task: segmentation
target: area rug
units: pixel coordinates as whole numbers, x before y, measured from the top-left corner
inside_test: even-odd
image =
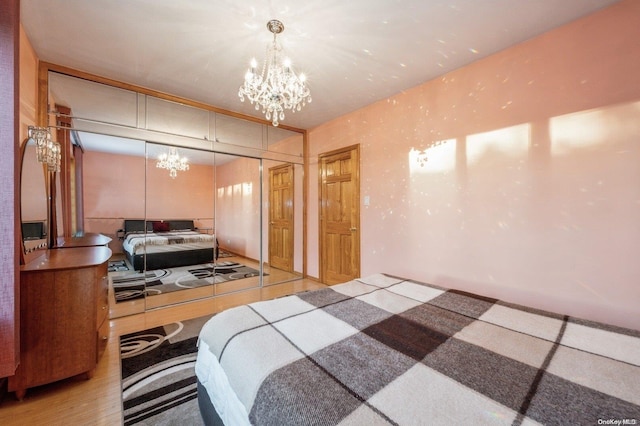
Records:
[[[203,425],[197,402],[196,379],[194,370],[197,351],[197,337],[201,328],[211,316],[196,318],[126,335],[120,337],[121,370],[124,425]]]
[[[259,271],[242,264],[230,261],[211,263],[147,271],[143,273],[135,271],[111,274],[116,303],[144,297],[146,295],[156,295],[181,290],[200,287],[229,281],[258,276]]]
[[[222,258],[231,257],[235,256],[235,255],[222,249],[219,249],[218,254],[218,258]]]
[[[128,271],[129,267],[126,261],[124,260],[115,260],[113,261],[109,261],[108,264],[108,272],[115,272]]]

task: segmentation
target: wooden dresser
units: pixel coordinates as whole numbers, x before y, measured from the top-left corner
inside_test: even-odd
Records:
[[[15,375],[8,380],[9,391],[15,391],[17,399],[22,399],[28,388],[45,384],[80,374],[86,374],[87,378],[92,377],[98,361],[105,350],[109,333],[108,308],[108,261],[112,251],[106,246],[87,246],[78,239],[62,248],[47,250],[44,255],[22,266],[20,272],[20,362]]]

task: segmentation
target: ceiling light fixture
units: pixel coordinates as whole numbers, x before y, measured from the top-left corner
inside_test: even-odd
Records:
[[[171,146],[168,153],[162,153],[158,158],[156,165],[157,168],[165,169],[169,170],[170,177],[175,179],[177,175],[177,171],[185,171],[189,169],[188,161],[186,157],[180,157],[176,148]]]
[[[28,137],[34,141],[36,146],[36,151],[37,161],[46,165],[48,171],[55,172],[59,172],[61,163],[61,147],[59,143],[52,140],[51,133],[47,127],[28,126]]]
[[[274,126],[279,126],[279,121],[285,118],[284,110],[289,108],[292,112],[300,111],[303,106],[312,101],[309,89],[306,84],[306,78],[304,74],[296,75],[291,66],[291,61],[282,55],[282,46],[276,42],[276,35],[284,31],[284,25],[279,20],[270,20],[266,26],[273,35],[273,42],[267,46],[267,56],[261,74],[256,73],[257,63],[255,59],[251,60],[251,65],[245,76],[244,84],[240,87],[238,94],[242,103],[246,97],[253,106],[254,102],[256,111],[262,107],[262,113],[265,114],[267,120],[271,120]]]

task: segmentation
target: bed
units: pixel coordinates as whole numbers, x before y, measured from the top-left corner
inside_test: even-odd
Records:
[[[200,329],[196,367],[199,407],[206,424],[240,425],[245,424],[355,424],[601,424],[612,419],[635,424],[640,420],[640,332],[514,305],[486,297],[380,274],[323,289],[232,308],[214,316]]]
[[[201,232],[194,225],[194,220],[164,220],[148,221],[136,219],[128,219],[124,221],[123,236],[123,250],[129,262],[135,270],[140,271],[144,269],[151,270],[206,263],[216,260],[218,256],[218,243],[215,235]]]

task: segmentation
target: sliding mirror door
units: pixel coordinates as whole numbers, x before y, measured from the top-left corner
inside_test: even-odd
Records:
[[[55,205],[59,218],[58,235],[71,235],[78,231],[101,233],[113,238],[110,246],[114,254],[110,272],[111,318],[179,302],[213,296],[226,296],[245,289],[252,298],[256,295],[251,290],[301,278],[304,273],[304,206],[303,193],[304,131],[274,127],[261,121],[226,114],[191,101],[82,73],[79,78],[67,69],[44,63],[39,71],[47,73],[48,102],[39,102],[39,115],[48,115],[51,126],[87,141],[78,154],[83,152],[82,175],[77,181],[73,160],[76,153],[63,155],[64,174],[58,193],[67,196],[64,200],[57,199]],[[183,231],[210,239],[208,248],[198,247],[190,253],[162,254],[156,237],[153,244],[142,237],[143,245],[130,260],[124,249],[134,247],[127,237],[147,233],[154,234],[154,222],[157,233]],[[178,157],[187,157],[189,170],[157,167],[159,156],[170,153],[175,145]],[[204,265],[167,285],[168,276],[178,277],[173,268],[194,266]],[[184,259],[188,263],[179,266],[166,263],[167,259]],[[283,286],[282,295],[290,291],[292,286]],[[87,143],[95,136],[101,136],[95,144]],[[136,152],[121,152],[122,145]],[[187,245],[203,243],[184,240]],[[85,198],[73,198],[74,191]]]
[[[265,126],[265,138],[270,159],[263,160],[263,191],[264,195],[263,210],[263,249],[266,275],[263,284],[266,286],[301,279],[304,273],[303,260],[303,221],[304,202],[303,198],[304,176],[304,169],[301,161],[297,162],[277,160],[279,156],[299,159],[303,159],[303,134],[276,127]]]
[[[114,254],[109,263],[109,277],[112,284],[109,293],[111,318],[142,312],[145,310],[145,280],[141,271],[135,271],[128,259],[125,249],[129,235],[125,234],[125,220],[134,219],[143,219],[145,215],[145,141],[123,138],[85,132],[77,132],[73,142],[83,148],[81,184],[84,216],[83,225],[85,232],[103,234],[111,238],[109,246]]]
[[[215,271],[214,264],[217,251],[217,238],[215,226],[215,179],[214,152],[152,143],[146,143],[146,222],[147,235],[144,250],[144,264],[146,287],[146,309],[214,296]]]
[[[261,284],[262,259],[261,246],[262,237],[261,222],[261,160],[257,159],[227,154],[215,153],[216,186],[215,191],[216,202],[215,229],[220,247],[218,260],[216,266],[216,278],[215,295],[222,295],[253,288],[258,288]]]

